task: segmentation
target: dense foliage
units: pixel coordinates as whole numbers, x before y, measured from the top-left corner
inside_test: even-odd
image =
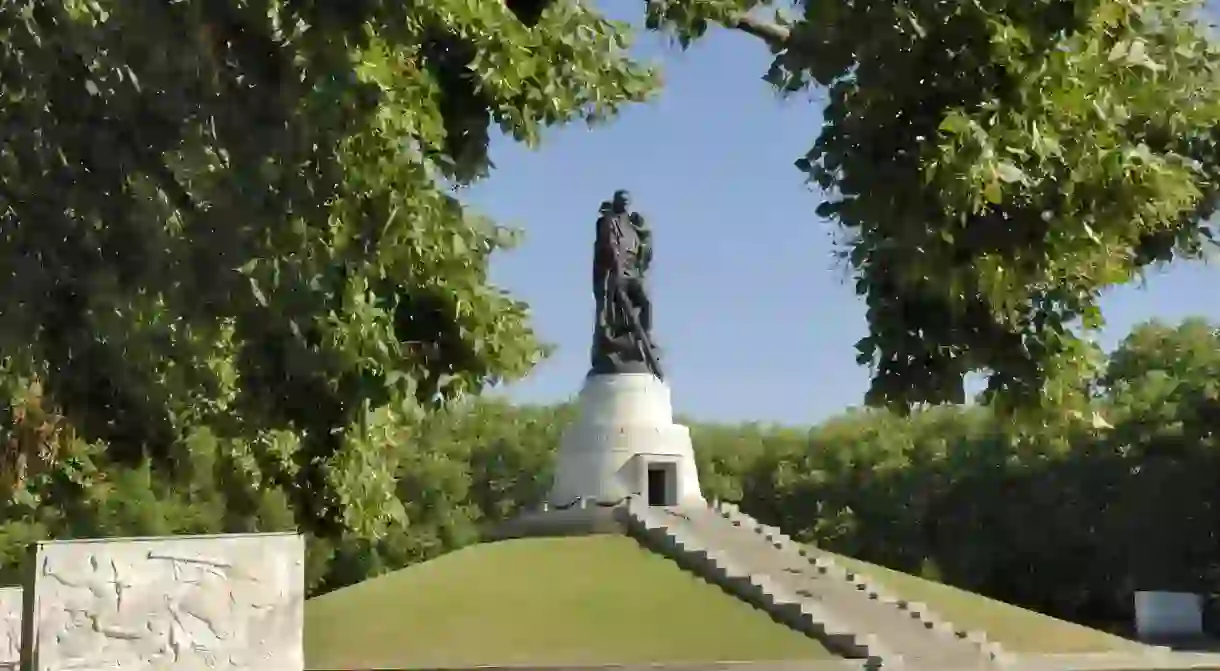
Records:
[[[1199,255],[1214,233],[1209,220],[1220,200],[1218,51],[1197,19],[1203,3],[1193,0],[797,0],[798,15],[769,24],[747,11],[772,3],[753,0],[650,0],[650,23],[690,42],[715,21],[762,37],[776,54],[767,78],[782,92],[818,87],[826,93],[821,133],[797,166],[830,195],[817,212],[836,222],[845,239],[843,254],[855,270],[856,290],[867,302],[869,335],[858,343],[859,361],[875,369],[869,403],[905,409],[920,403],[962,402],[965,375],[980,371],[988,376],[988,393],[1009,404],[1073,411],[1086,401],[1082,381],[1090,378],[1101,356],[1077,331],[1101,326],[1098,298],[1104,289],[1133,280],[1150,264]]]
[[[411,520],[395,493],[398,447],[416,442],[416,424],[440,401],[525,372],[540,355],[523,306],[487,282],[489,256],[513,241],[510,232],[465,211],[448,189],[488,172],[487,139],[495,127],[532,144],[545,126],[578,119],[601,120],[652,89],[653,73],[625,58],[623,30],[575,2],[518,16],[498,2],[378,3],[313,0],[185,1],[44,0],[0,4],[0,318],[1,520],[39,520],[20,534],[102,532],[143,498],[163,493],[176,501],[217,507],[208,520],[167,510],[121,526],[129,531],[248,529],[290,525],[331,541],[373,542]]]
[[[1194,319],[1175,327],[1154,323],[1138,327],[1110,357],[1104,375],[1095,379],[1093,410],[1106,420],[1097,426],[1018,434],[986,407],[941,407],[904,417],[881,410],[855,410],[813,428],[706,424],[690,421],[705,495],[739,502],[754,515],[780,525],[796,537],[844,553],[941,580],[1077,621],[1106,625],[1129,618],[1133,588],[1219,590],[1220,510],[1214,494],[1220,487],[1220,336],[1215,326]],[[396,493],[408,521],[376,539],[311,540],[309,574],[314,592],[354,582],[475,542],[482,531],[542,499],[549,483],[553,453],[563,428],[573,420],[573,406],[517,407],[492,399],[454,405],[422,421],[415,439],[394,449]],[[173,482],[154,477],[145,469],[120,471],[85,503],[74,501],[0,524],[0,581],[14,578],[24,543],[49,532],[162,533],[222,527],[232,487],[213,479],[215,449],[197,443],[192,468]],[[46,519],[58,519],[69,526],[47,527]]]
[[[293,529],[309,534],[309,588],[322,591],[462,545],[541,495],[567,408],[525,408],[455,399],[526,372],[544,350],[528,328],[526,307],[488,283],[491,254],[513,243],[512,233],[465,210],[451,190],[489,172],[488,137],[496,129],[532,145],[549,124],[602,120],[654,89],[654,73],[626,57],[624,28],[571,1],[381,3],[316,0],[207,1],[30,0],[0,4],[0,579],[14,579],[27,541],[48,537]],[[876,369],[869,402],[905,410],[922,402],[961,401],[964,374],[984,370],[1003,399],[1106,417],[1111,424],[1051,425],[1015,436],[991,409],[951,407],[903,418],[880,411],[854,413],[811,430],[695,426],[706,487],[811,541],[1067,615],[1114,611],[1134,584],[1208,583],[1216,544],[1217,339],[1208,324],[1141,328],[1096,376],[1100,356],[1071,329],[1098,325],[1097,295],[1157,262],[1200,253],[1217,196],[1215,49],[1189,17],[1188,0],[802,0],[799,18],[761,23],[753,0],[649,0],[641,5],[651,26],[689,43],[716,21],[765,39],[777,56],[767,77],[784,92],[819,85],[829,94],[821,134],[798,166],[832,195],[821,211],[849,234],[845,249],[870,312],[859,359]]]

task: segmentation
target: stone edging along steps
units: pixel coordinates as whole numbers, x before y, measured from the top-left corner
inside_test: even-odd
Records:
[[[807,546],[796,543],[778,528],[763,524],[741,511],[737,505],[726,502],[715,502],[712,508],[722,516],[740,526],[746,527],[761,535],[777,549],[792,548],[816,567],[819,572],[829,576],[846,580],[868,598],[890,605],[909,614],[928,629],[973,643],[984,657],[999,664],[1009,664],[1015,661],[1015,656],[1004,650],[1000,643],[989,640],[985,632],[958,627],[933,613],[926,604],[897,598],[887,594],[863,575],[840,566],[830,558]]]
[[[798,599],[785,594],[767,576],[756,576],[738,567],[724,554],[700,545],[695,539],[671,529],[657,515],[681,515],[681,512],[658,512],[634,500],[626,507],[627,528],[633,536],[688,569],[745,601],[767,612],[780,621],[822,642],[828,649],[847,658],[867,660],[866,667],[879,667],[884,659],[877,641],[835,626],[825,614],[801,606]],[[891,655],[885,654],[885,659],[891,659]]]
[[[960,631],[931,614],[925,605],[888,597],[859,575],[841,568],[819,552],[796,544],[779,530],[757,522],[731,504],[717,504],[706,510],[653,508],[634,501],[623,509],[627,530],[640,541],[676,561],[680,565],[770,614],[773,618],[817,640],[834,653],[850,659],[864,660],[866,668],[903,666],[903,656],[868,631],[858,612],[853,626],[819,603],[818,597],[806,591],[793,590],[791,581],[776,580],[762,572],[751,572],[716,544],[701,537],[699,523],[707,530],[716,525],[709,519],[694,520],[692,516],[713,516],[723,519],[719,524],[739,528],[740,532],[720,528],[721,540],[750,540],[732,534],[756,534],[763,543],[757,548],[786,555],[795,551],[816,573],[837,586],[841,606],[850,585],[863,601],[891,605],[895,617],[907,616],[919,624],[926,633],[917,635],[926,652],[929,636],[937,636],[950,651],[944,661],[956,655],[961,667],[977,667],[1010,662],[1012,657],[980,633]],[[868,606],[882,619],[891,618],[874,606]],[[902,621],[891,620],[890,628]],[[969,653],[963,645],[974,646]],[[908,644],[913,640],[908,629]]]

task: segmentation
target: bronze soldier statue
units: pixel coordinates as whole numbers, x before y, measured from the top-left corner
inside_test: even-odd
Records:
[[[613,200],[603,203],[597,224],[593,264],[593,290],[596,307],[596,318],[591,359],[591,375],[615,373],[649,372],[663,380],[658,351],[652,337],[652,311],[645,280],[652,258],[651,234],[642,216],[630,210],[630,194],[624,190],[615,191]]]

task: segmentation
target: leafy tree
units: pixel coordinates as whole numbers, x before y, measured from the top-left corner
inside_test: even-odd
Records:
[[[1125,549],[1140,580],[1159,588],[1196,590],[1203,584],[1215,590],[1217,546],[1215,536],[1217,510],[1215,473],[1220,466],[1220,336],[1217,325],[1200,319],[1189,319],[1175,326],[1154,321],[1136,327],[1111,356],[1101,383],[1114,427],[1107,437],[1111,450],[1140,465],[1136,476],[1142,496],[1133,496],[1117,514],[1123,522],[1120,535],[1128,544]]]
[[[1200,318],[1191,318],[1172,326],[1156,319],[1139,325],[1131,331],[1110,356],[1101,384],[1113,393],[1121,387],[1133,387],[1148,381],[1149,376],[1163,374],[1176,380],[1201,385],[1215,379],[1220,371],[1220,331],[1216,325]]]
[[[1100,385],[1116,428],[1113,438],[1121,450],[1138,450],[1142,457],[1203,454],[1220,448],[1220,329],[1201,319],[1189,319],[1174,327],[1155,321],[1141,325],[1132,331],[1111,356]]]
[[[594,123],[648,94],[655,83],[652,72],[625,57],[625,31],[574,2],[539,11],[526,5],[454,0],[408,4],[317,0],[183,1],[51,0],[0,5],[0,336],[0,375],[11,422],[0,428],[9,524],[32,525],[43,505],[93,507],[94,529],[122,533],[145,528],[146,512],[128,515],[123,501],[102,496],[108,474],[146,468],[146,484],[186,482],[200,453],[212,455],[218,508],[205,527],[243,528],[261,506],[286,504],[290,520],[318,538],[377,540],[408,522],[394,474],[419,421],[437,403],[525,373],[542,351],[526,323],[526,308],[487,281],[490,254],[511,244],[512,233],[468,212],[449,190],[488,172],[487,138],[494,127],[533,144],[544,127],[582,118]],[[30,407],[54,421],[31,422]]]
[[[768,3],[746,0],[650,0],[649,26],[673,32],[686,45],[715,21],[765,39],[776,56],[766,78],[784,93],[819,85],[827,91],[822,132],[797,166],[830,195],[818,210],[847,233],[843,255],[856,271],[856,291],[867,300],[869,335],[858,343],[859,361],[875,369],[868,402],[903,409],[919,403],[963,402],[965,375],[980,370],[988,376],[988,394],[1026,406],[1042,404],[1071,412],[1086,401],[1081,382],[1091,377],[1101,357],[1074,329],[1101,326],[1098,298],[1103,289],[1130,281],[1152,263],[1199,256],[1214,232],[1208,219],[1216,208],[1220,169],[1217,158],[1220,111],[1216,47],[1196,20],[1201,3],[1190,0],[992,0],[799,0],[798,15],[767,22],[749,11]]]

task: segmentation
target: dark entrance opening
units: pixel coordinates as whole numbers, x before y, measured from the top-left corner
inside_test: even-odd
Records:
[[[647,471],[647,485],[648,505],[653,506],[670,506],[675,505],[675,488],[676,482],[674,464],[649,464]]]

